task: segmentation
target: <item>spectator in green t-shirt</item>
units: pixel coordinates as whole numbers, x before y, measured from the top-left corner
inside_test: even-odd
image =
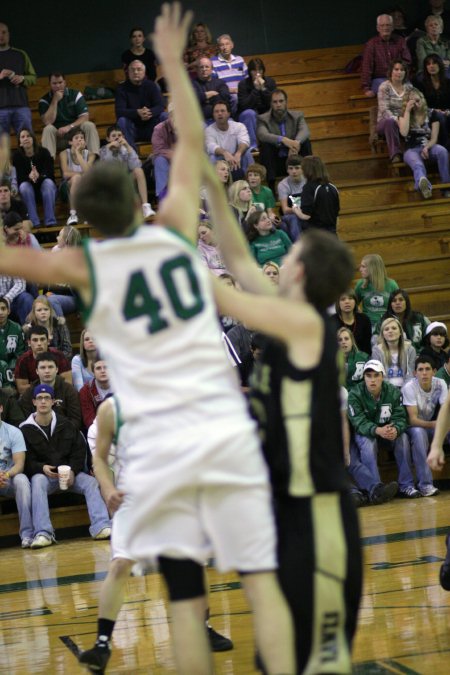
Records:
[[[359,270],[361,274],[362,279],[358,281],[355,288],[355,292],[358,304],[362,303],[362,311],[370,318],[373,333],[380,318],[387,311],[389,299],[391,292],[398,288],[397,282],[392,279],[388,278],[383,260],[381,256],[377,254],[367,254],[362,258]]]
[[[258,264],[262,267],[267,261],[272,261],[281,266],[282,260],[293,244],[286,233],[281,230],[275,229],[268,215],[265,211],[258,211],[251,214],[247,221],[247,237],[250,243],[251,250]]]
[[[444,363],[442,367],[438,369],[435,376],[444,380],[446,384],[448,389],[450,389],[450,351],[448,352],[447,353],[447,359],[446,363]]]
[[[41,140],[42,146],[48,150],[54,159],[58,150],[64,150],[68,145],[68,133],[76,127],[80,127],[85,134],[87,148],[92,153],[98,155],[100,146],[99,136],[94,123],[89,120],[88,108],[84,97],[81,92],[67,87],[65,76],[59,72],[54,72],[49,75],[50,91],[39,100],[38,108],[44,127]]]
[[[14,369],[17,358],[25,352],[26,348],[23,332],[21,326],[17,323],[9,319],[10,311],[10,304],[6,298],[0,296],[0,387],[9,386],[13,385],[14,381]]]
[[[249,165],[245,175],[252,192],[252,203],[257,206],[260,211],[265,211],[274,225],[280,224],[280,220],[275,210],[275,198],[271,189],[262,183],[266,181],[267,172],[264,166],[257,163]]]

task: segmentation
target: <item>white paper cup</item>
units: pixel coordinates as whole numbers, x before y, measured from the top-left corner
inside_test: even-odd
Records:
[[[61,490],[68,490],[68,484],[70,476],[71,467],[67,465],[58,465],[59,486]]]

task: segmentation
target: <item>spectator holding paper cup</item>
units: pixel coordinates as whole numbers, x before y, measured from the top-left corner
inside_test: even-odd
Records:
[[[86,441],[70,420],[54,412],[53,407],[55,396],[53,387],[42,382],[33,388],[33,403],[35,410],[20,426],[25,439],[27,449],[25,465],[25,472],[31,481],[32,497],[32,517],[34,534],[30,548],[35,549],[51,546],[56,540],[53,527],[51,522],[48,501],[48,494],[52,494],[60,489],[84,494],[91,522],[90,533],[94,539],[109,539],[111,532],[111,522],[96,479],[85,472],[86,462]]]

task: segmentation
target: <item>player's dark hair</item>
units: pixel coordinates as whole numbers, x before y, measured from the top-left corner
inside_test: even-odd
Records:
[[[10,191],[11,189],[11,180],[6,177],[2,177],[0,180],[0,187],[7,187]]]
[[[89,172],[80,179],[76,194],[74,207],[84,221],[88,222],[107,236],[114,236],[123,234],[133,223],[135,216],[136,198],[132,181],[127,170],[117,162],[100,162],[91,168]]]
[[[299,260],[303,263],[305,270],[305,284],[304,288],[307,299],[320,311],[324,311],[331,305],[336,302],[337,298],[348,289],[353,278],[355,267],[353,257],[347,245],[331,233],[317,229],[311,229],[302,235],[299,254]]]

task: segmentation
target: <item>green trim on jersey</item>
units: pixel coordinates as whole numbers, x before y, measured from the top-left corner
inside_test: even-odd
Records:
[[[97,286],[94,266],[89,247],[89,240],[85,238],[82,242],[82,247],[88,267],[88,269],[90,280],[91,296],[89,304],[86,304],[80,294],[79,299],[80,307],[83,319],[86,323],[91,315],[96,301],[97,293]]]
[[[185,235],[185,234],[174,228],[162,226],[160,227],[163,227],[170,232],[186,243],[190,245],[190,247],[196,250],[197,250],[197,247],[195,242]]]

